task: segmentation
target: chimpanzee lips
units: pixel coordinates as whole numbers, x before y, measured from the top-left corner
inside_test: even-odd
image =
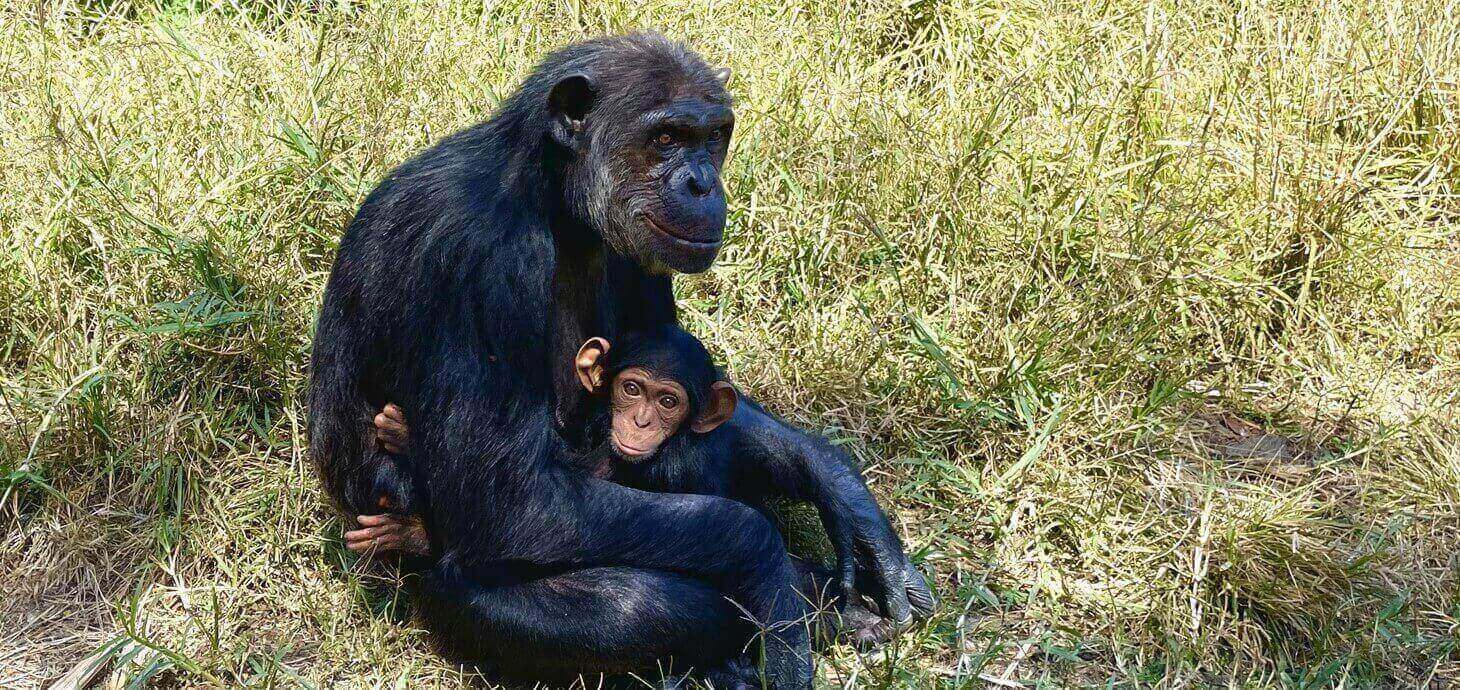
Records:
[[[643,450],[621,442],[614,438],[613,444],[618,453],[630,462],[638,462],[646,458],[651,455],[654,449]]]
[[[688,246],[697,251],[701,251],[717,249],[722,243],[721,239],[706,241],[687,238],[677,233],[671,231],[662,226],[647,214],[641,211],[636,214],[644,223],[648,227],[656,233],[672,242]]]

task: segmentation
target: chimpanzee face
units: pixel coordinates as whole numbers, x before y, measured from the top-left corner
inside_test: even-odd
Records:
[[[631,244],[639,249],[641,262],[651,269],[658,265],[673,271],[691,273],[703,271],[711,265],[722,245],[726,214],[726,198],[720,178],[735,120],[729,107],[696,99],[684,99],[644,114],[631,131],[623,154],[628,162],[628,173],[615,192],[615,205],[627,211],[624,230],[641,238]]]
[[[630,367],[622,371],[614,378],[610,394],[612,418],[610,440],[614,450],[619,456],[631,462],[640,462],[649,459],[661,445],[678,431],[689,415],[689,404],[685,389],[677,382],[659,377],[641,367]]]
[[[675,326],[670,326],[653,333],[633,335],[617,355],[623,368],[615,374],[599,364],[610,350],[609,341],[599,337],[588,338],[574,359],[575,373],[583,386],[590,394],[605,396],[611,413],[609,441],[616,454],[627,461],[637,463],[648,459],[669,439],[684,427],[696,433],[710,433],[731,419],[738,405],[738,395],[730,383],[720,379],[706,384],[704,375],[693,373],[697,367],[713,369],[708,354],[695,338]],[[691,403],[691,392],[697,402]],[[691,407],[697,408],[691,417]]]
[[[726,196],[720,177],[734,125],[734,116],[724,84],[729,72],[712,70],[696,60],[693,64],[620,66],[618,71],[595,75],[573,74],[557,82],[549,96],[550,134],[571,155],[564,179],[565,199],[577,217],[595,229],[608,245],[652,273],[697,273],[709,268],[721,248],[726,220]]]

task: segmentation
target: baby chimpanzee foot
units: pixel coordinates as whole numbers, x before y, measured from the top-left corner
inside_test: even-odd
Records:
[[[356,519],[363,528],[345,532],[344,537],[347,548],[355,553],[391,553],[430,556],[430,542],[422,519],[414,516],[400,516],[389,514],[375,515],[361,515]]]

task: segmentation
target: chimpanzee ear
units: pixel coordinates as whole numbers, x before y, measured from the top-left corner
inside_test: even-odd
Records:
[[[722,67],[717,69],[713,72],[715,79],[723,86],[727,84],[731,76],[731,70],[727,67]]]
[[[593,104],[596,92],[595,86],[587,74],[575,73],[561,78],[551,89],[548,99],[548,108],[551,119],[549,127],[550,134],[557,143],[569,149],[576,149],[580,135],[583,129],[583,121]]]
[[[575,370],[581,383],[588,392],[593,393],[597,391],[602,384],[603,367],[599,365],[600,358],[610,349],[610,342],[597,336],[587,340],[581,347],[575,358]]]
[[[706,403],[705,407],[691,423],[691,429],[697,433],[707,433],[716,429],[731,418],[738,404],[738,394],[730,383],[723,381],[717,381],[712,386],[709,399]]]

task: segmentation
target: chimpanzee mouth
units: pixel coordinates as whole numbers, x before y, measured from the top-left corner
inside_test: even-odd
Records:
[[[655,449],[643,450],[625,444],[615,439],[613,441],[613,449],[625,460],[632,463],[640,462],[650,457],[653,453]]]
[[[656,233],[675,243],[687,246],[695,250],[700,251],[718,248],[722,244],[722,240],[705,241],[688,239],[666,229],[644,212],[640,211],[635,214],[645,225]]]

